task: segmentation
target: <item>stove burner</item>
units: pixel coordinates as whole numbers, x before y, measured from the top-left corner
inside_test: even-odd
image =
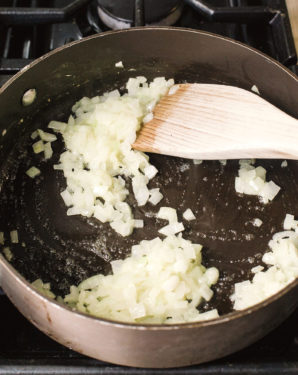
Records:
[[[128,0],[124,1],[118,0],[97,0],[98,6],[97,8],[99,17],[106,26],[112,29],[122,29],[132,27],[134,24],[134,18],[135,0]],[[176,0],[144,0],[145,25],[158,25],[169,26],[175,24],[181,16],[183,8],[182,1]]]

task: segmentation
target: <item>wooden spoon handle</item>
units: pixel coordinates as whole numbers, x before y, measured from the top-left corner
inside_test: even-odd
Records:
[[[145,124],[139,133],[133,148],[144,151],[197,159],[273,158],[279,158],[298,159],[298,121],[251,92],[235,87],[222,85],[204,84],[181,84],[175,94],[163,97],[155,108],[153,120]]]

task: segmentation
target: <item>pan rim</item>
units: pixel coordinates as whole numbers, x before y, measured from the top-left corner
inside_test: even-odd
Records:
[[[201,35],[205,35],[212,38],[220,39],[243,48],[260,56],[266,60],[280,68],[298,83],[298,77],[292,72],[287,68],[279,62],[268,55],[260,51],[253,47],[246,45],[245,43],[239,42],[231,38],[219,35],[214,33],[188,28],[184,28],[169,26],[147,26],[145,27],[136,27],[127,29],[106,31],[98,34],[88,36],[78,40],[69,43],[63,46],[57,48],[41,56],[30,63],[23,68],[0,87],[0,95],[17,79],[21,76],[28,70],[32,67],[44,60],[48,59],[53,55],[61,52],[73,46],[93,39],[100,38],[109,37],[109,35],[113,35],[120,34],[142,31],[148,32],[165,30],[166,31],[179,32],[192,33]]]
[[[166,324],[157,325],[128,323],[110,320],[93,316],[74,310],[67,306],[64,306],[58,302],[47,297],[40,293],[0,254],[0,263],[16,280],[20,284],[24,287],[31,293],[35,294],[39,299],[50,303],[58,309],[63,309],[76,314],[80,317],[86,319],[92,319],[100,323],[126,329],[160,331],[164,331],[176,329],[191,329],[216,325],[242,317],[249,315],[258,310],[264,308],[280,298],[298,285],[298,277],[289,284],[278,292],[266,299],[250,307],[243,310],[234,311],[223,315],[217,318],[204,321],[174,324],[164,325]],[[66,45],[53,50],[35,60],[26,66],[7,81],[0,89],[0,95],[16,80],[32,67],[55,54],[80,43],[83,43],[91,39],[109,37],[109,35],[121,34],[141,31],[148,32],[166,30],[164,31],[192,33],[222,40],[239,46],[263,58],[281,69],[298,83],[298,77],[287,68],[277,61],[266,54],[256,49],[245,44],[217,34],[189,28],[184,28],[164,26],[148,26],[146,27],[137,27],[128,29],[109,31],[89,36],[76,41],[71,42]]]

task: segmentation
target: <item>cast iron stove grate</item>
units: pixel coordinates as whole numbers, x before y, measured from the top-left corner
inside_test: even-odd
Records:
[[[4,83],[8,78],[34,59],[57,47],[91,34],[109,29],[98,16],[98,4],[103,0],[2,0],[0,4],[0,86]],[[291,28],[284,0],[211,0],[207,1],[193,0],[180,0],[182,11],[181,17],[175,22],[174,26],[181,27],[188,27],[217,33],[232,38],[250,45],[268,54],[295,71],[297,59]],[[132,0],[136,3],[134,14],[135,24],[139,25],[143,23],[141,0]]]
[[[107,374],[254,374],[298,374],[298,310],[281,326],[262,340],[246,349],[229,357],[206,364],[180,369],[158,370],[127,368],[108,364],[82,356],[54,342],[31,325],[12,305],[5,295],[0,294],[0,374]],[[109,29],[99,17],[96,0],[2,0],[0,4],[0,86],[10,77],[30,62],[47,52],[68,42]],[[297,58],[285,5],[285,0],[214,0],[204,1],[186,0],[178,2],[182,7],[181,17],[173,25],[179,27],[189,27],[217,33],[246,43],[268,54],[295,71]],[[143,24],[142,1],[136,0],[133,17],[136,25]]]

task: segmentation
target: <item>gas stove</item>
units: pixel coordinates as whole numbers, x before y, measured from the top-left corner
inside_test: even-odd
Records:
[[[71,41],[108,30],[147,25],[160,25],[192,28],[212,32],[226,36],[250,45],[266,53],[297,73],[297,57],[285,0],[161,0],[75,0],[2,0],[0,6],[0,85],[33,60],[50,51]],[[298,373],[298,310],[277,329],[255,344],[226,358],[201,365],[178,369],[157,370],[130,368],[113,365],[85,357],[64,347],[47,337],[28,322],[13,306],[5,295],[0,291],[0,374],[173,374],[294,374]]]
[[[2,0],[0,10],[0,81],[1,85],[12,75],[36,58],[50,51],[71,41],[81,39],[82,37],[112,29],[119,29],[138,25],[172,25],[178,27],[186,27],[208,31],[223,35],[250,45],[266,53],[296,72],[297,57],[285,0],[211,0],[207,1],[191,0],[129,0],[124,1],[115,0]]]

